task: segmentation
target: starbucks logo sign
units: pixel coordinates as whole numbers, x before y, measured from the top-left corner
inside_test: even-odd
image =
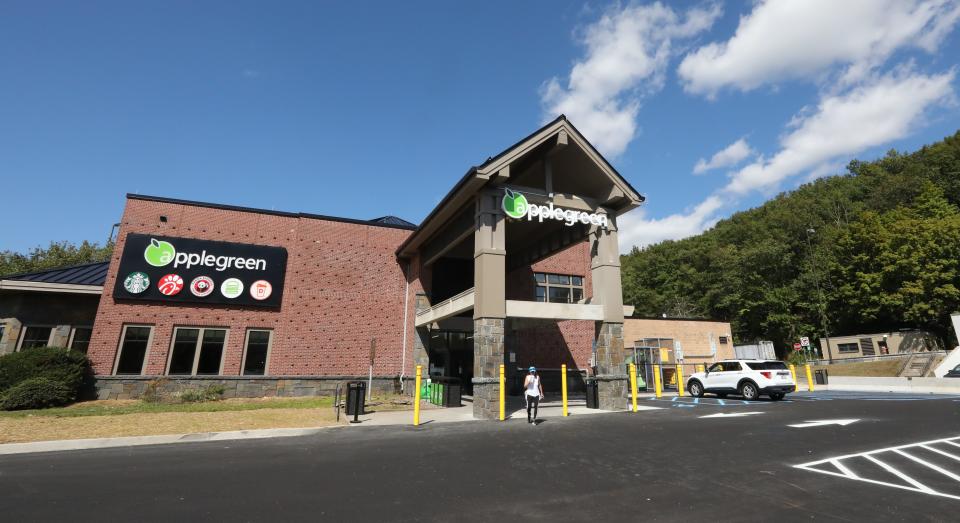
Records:
[[[150,282],[148,275],[142,272],[133,272],[126,277],[123,282],[124,289],[131,294],[141,294],[149,288]]]

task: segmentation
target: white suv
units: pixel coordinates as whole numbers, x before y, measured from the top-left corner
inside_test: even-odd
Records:
[[[729,394],[740,394],[747,400],[757,400],[761,394],[765,394],[775,401],[783,399],[786,394],[796,390],[796,385],[785,362],[770,360],[727,360],[712,364],[705,372],[694,373],[687,381],[687,389],[693,397],[702,397],[704,393],[713,393],[722,398]]]

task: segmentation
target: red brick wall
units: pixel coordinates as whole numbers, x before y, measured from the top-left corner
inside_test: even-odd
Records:
[[[567,364],[569,369],[587,369],[592,352],[595,323],[591,321],[574,320],[554,321],[537,321],[523,320],[520,327],[514,329],[515,338],[507,345],[513,345],[517,351],[517,366],[524,367],[532,365],[544,368],[559,368],[561,364]],[[511,271],[507,276],[507,300],[535,300],[533,272],[541,272],[584,276],[584,297],[592,296],[590,242],[584,241],[575,244],[547,258],[534,263],[530,266]]]
[[[395,257],[395,249],[411,232],[406,230],[307,218],[274,215],[143,200],[128,199],[88,353],[99,376],[112,373],[123,324],[146,324],[154,327],[145,370],[146,375],[165,374],[174,326],[222,327],[229,329],[225,351],[223,375],[239,375],[246,329],[267,328],[274,331],[267,375],[365,375],[371,338],[377,338],[378,357],[373,373],[384,376],[397,375],[404,359],[405,375],[413,375],[414,295],[423,291],[416,261],[408,275]],[[282,304],[279,310],[208,305],[172,305],[144,302],[117,303],[112,296],[125,237],[132,232],[286,247],[289,255]],[[590,321],[562,321],[522,326],[514,332],[519,345],[518,364],[555,368],[562,363],[586,369],[591,353],[595,325]],[[549,272],[584,276],[585,296],[592,294],[589,243],[582,241],[528,267],[512,271],[507,277],[508,299],[534,299],[532,272]],[[406,358],[402,356],[405,283],[409,278]],[[167,223],[159,222],[159,215],[167,215]]]
[[[374,373],[378,375],[395,375],[400,371],[403,325],[405,275],[393,251],[411,232],[407,230],[306,218],[217,209],[172,203],[128,199],[122,220],[118,240],[108,273],[89,350],[96,374],[104,375],[112,372],[123,324],[153,324],[153,338],[148,351],[145,375],[164,375],[174,326],[214,326],[228,328],[223,375],[239,375],[246,328],[267,328],[275,330],[267,371],[269,375],[366,375],[370,338],[377,338],[378,355]],[[279,310],[237,307],[151,304],[146,302],[116,303],[112,295],[125,236],[132,232],[286,247],[289,255],[282,304]],[[419,282],[413,274],[408,297],[408,323],[413,325],[413,295],[420,290]],[[407,326],[407,375],[412,371],[413,327]],[[167,223],[159,223],[160,214],[168,217]]]

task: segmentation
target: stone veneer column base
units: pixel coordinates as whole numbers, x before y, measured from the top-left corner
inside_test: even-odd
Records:
[[[610,323],[604,322],[599,325],[596,338],[597,344],[597,373],[599,408],[606,410],[623,410],[627,408],[628,377],[625,373],[625,360],[622,323]]]
[[[474,396],[473,414],[476,419],[499,419],[499,366],[504,363],[504,319],[498,318],[482,318],[474,320],[474,377],[472,381]]]
[[[496,420],[499,419],[499,386],[498,379],[491,379],[475,378],[472,380],[473,388],[473,414],[475,418],[482,419]]]
[[[628,381],[627,376],[597,376],[598,390],[599,408],[603,410],[625,410],[627,406]]]

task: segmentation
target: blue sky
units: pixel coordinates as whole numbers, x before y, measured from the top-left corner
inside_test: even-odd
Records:
[[[418,223],[471,165],[478,164],[563,111],[649,200],[621,221],[621,248],[695,234],[720,219],[815,177],[838,173],[851,158],[873,159],[891,148],[910,150],[960,129],[955,77],[960,48],[956,27],[960,13],[956,0],[601,3],[542,1],[517,2],[111,2],[6,2],[0,9],[0,180],[2,190],[0,250],[24,251],[52,240],[103,240],[122,213],[123,194],[131,192],[247,206],[361,218],[393,214]]]

